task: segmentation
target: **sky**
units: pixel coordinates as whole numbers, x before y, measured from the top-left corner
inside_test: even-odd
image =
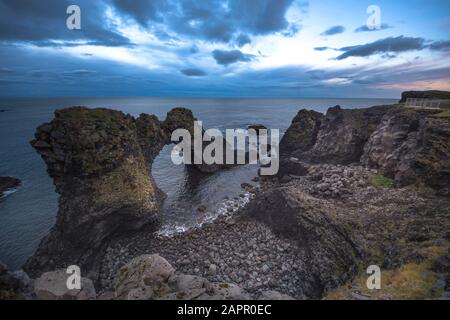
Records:
[[[181,96],[204,97],[320,97],[359,98],[398,98],[403,90],[450,90],[450,0],[371,1],[357,0],[330,1],[280,0],[94,0],[0,0],[0,96],[28,97],[33,96]],[[81,11],[81,30],[69,30],[65,23],[69,16],[66,12],[68,5],[78,5]],[[368,29],[367,22],[370,15],[367,10],[370,5],[376,5],[380,10],[380,27],[374,30]]]

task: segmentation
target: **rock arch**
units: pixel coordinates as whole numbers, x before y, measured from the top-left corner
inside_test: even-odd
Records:
[[[75,264],[94,273],[99,261],[98,251],[103,247],[107,240],[122,232],[137,230],[145,226],[156,229],[160,220],[159,214],[164,195],[158,188],[151,177],[151,167],[154,159],[165,145],[170,143],[170,136],[172,131],[179,128],[193,130],[194,118],[190,110],[183,108],[175,108],[168,112],[165,121],[161,121],[154,115],[141,114],[137,119],[120,111],[98,108],[72,107],[56,111],[52,121],[38,127],[34,139],[30,143],[42,157],[46,164],[48,173],[53,179],[59,198],[59,206],[56,222],[50,232],[41,242],[36,252],[26,263],[24,268],[30,275],[35,276],[46,271]]]

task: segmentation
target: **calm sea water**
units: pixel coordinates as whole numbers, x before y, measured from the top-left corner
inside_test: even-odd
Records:
[[[120,110],[138,117],[140,113],[156,114],[162,120],[171,108],[181,106],[190,108],[198,119],[202,120],[205,128],[245,128],[250,124],[263,124],[270,128],[277,128],[284,132],[299,109],[306,108],[324,112],[327,108],[338,105],[348,108],[357,108],[394,103],[393,99],[233,99],[159,98],[135,97],[86,98],[36,98],[0,99],[0,113],[0,176],[13,176],[22,180],[22,186],[16,191],[0,200],[0,260],[13,270],[19,268],[34,251],[42,237],[46,235],[54,223],[57,210],[57,198],[52,181],[47,175],[44,163],[29,144],[37,126],[52,119],[54,110],[69,106],[79,105],[91,107],[106,107]],[[212,176],[199,177],[191,175],[183,166],[174,166],[170,160],[171,147],[167,145],[153,164],[153,175],[158,185],[168,196],[164,206],[164,232],[180,231],[212,218],[224,210],[225,198],[238,199],[241,192],[240,183],[251,181],[258,169],[254,166],[246,166],[220,172]],[[207,207],[205,212],[197,210],[201,206]]]

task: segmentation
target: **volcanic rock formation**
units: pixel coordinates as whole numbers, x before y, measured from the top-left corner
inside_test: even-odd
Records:
[[[39,127],[31,144],[39,153],[47,165],[49,175],[53,178],[57,193],[60,194],[57,220],[49,235],[43,239],[36,253],[26,263],[25,268],[33,277],[39,273],[75,264],[87,270],[95,269],[97,253],[107,239],[117,234],[142,228],[146,224],[151,230],[157,227],[159,220],[159,208],[164,197],[151,178],[151,165],[163,146],[169,143],[171,130],[178,128],[190,128],[194,120],[192,112],[186,109],[178,108],[169,112],[165,121],[161,122],[156,117],[143,114],[136,119],[119,111],[104,109],[88,109],[81,106],[56,111],[52,121]]]

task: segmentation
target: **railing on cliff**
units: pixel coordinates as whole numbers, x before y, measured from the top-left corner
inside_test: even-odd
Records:
[[[405,107],[415,108],[436,109],[450,109],[450,100],[439,99],[435,99],[413,98],[408,98],[405,103]]]

